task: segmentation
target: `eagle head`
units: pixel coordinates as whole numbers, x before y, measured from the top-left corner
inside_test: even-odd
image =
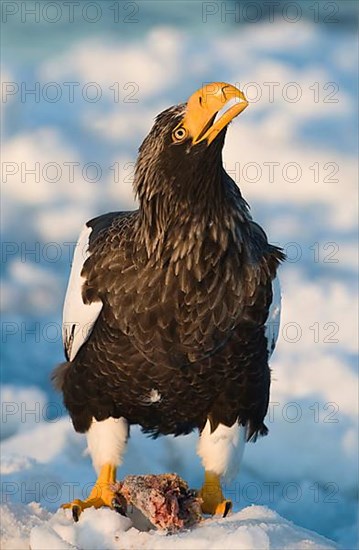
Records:
[[[243,93],[232,85],[220,82],[205,85],[191,96],[186,103],[171,107],[159,114],[150,132],[141,145],[135,169],[134,188],[140,204],[139,219],[141,239],[145,241],[149,255],[156,247],[159,242],[164,243],[169,233],[186,233],[189,227],[205,228],[207,224],[218,220],[221,226],[224,218],[228,218],[232,200],[229,196],[228,185],[229,176],[224,171],[222,160],[222,149],[228,124],[247,107],[248,103]]]
[[[186,103],[170,107],[158,115],[150,132],[141,145],[135,171],[135,190],[140,200],[144,198],[149,201],[157,193],[164,194],[171,190],[178,190],[181,196],[192,187],[197,187],[204,180],[209,181],[215,178],[222,166],[221,154],[228,124],[247,107],[248,103],[243,93],[232,85],[222,82],[217,82],[205,85],[191,96]]]

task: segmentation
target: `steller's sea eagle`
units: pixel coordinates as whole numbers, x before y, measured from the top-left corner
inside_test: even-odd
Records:
[[[72,509],[74,520],[87,507],[112,506],[114,495],[112,485],[126,446],[130,425],[139,424],[145,433],[155,437],[161,434],[181,435],[199,429],[198,453],[204,465],[205,473],[201,494],[204,513],[226,515],[232,504],[224,498],[221,488],[221,477],[236,472],[245,441],[267,433],[264,421],[269,402],[270,376],[268,360],[274,348],[278,333],[280,309],[280,290],[276,274],[279,263],[285,258],[281,249],[269,244],[263,229],[251,219],[248,205],[223,167],[222,154],[227,125],[249,105],[243,93],[231,85],[221,82],[206,85],[192,95],[186,103],[171,107],[160,114],[140,148],[135,170],[134,185],[140,209],[130,212],[110,212],[85,223],[76,248],[64,306],[63,332],[66,361],[54,371],[54,382],[61,391],[76,431],[87,433],[88,445],[98,479],[88,499],[74,501],[63,506]]]

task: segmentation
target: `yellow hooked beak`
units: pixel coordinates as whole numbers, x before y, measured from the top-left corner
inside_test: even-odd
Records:
[[[193,94],[188,100],[185,114],[183,120],[175,129],[173,133],[173,140],[179,142],[191,137],[193,145],[206,140],[208,145],[214,140],[223,129],[226,126],[248,106],[248,102],[243,93],[232,85],[222,82],[216,82],[207,84]]]

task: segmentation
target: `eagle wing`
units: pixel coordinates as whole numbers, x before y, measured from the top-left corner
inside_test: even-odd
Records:
[[[65,298],[63,310],[63,315],[62,332],[65,355],[68,361],[73,361],[78,351],[88,338],[97,319],[101,311],[103,305],[101,301],[94,301],[90,303],[85,303],[83,297],[83,286],[87,279],[82,275],[84,262],[90,257],[89,246],[90,238],[93,228],[86,223],[80,234],[74,253],[71,271]]]
[[[269,310],[267,319],[265,323],[265,335],[267,339],[268,358],[270,358],[275,348],[279,333],[281,310],[281,292],[280,281],[277,275],[272,282],[272,301]]]
[[[271,293],[271,300],[269,306],[268,315],[265,324],[265,336],[267,340],[268,360],[271,356],[275,348],[279,333],[281,310],[281,288],[279,279],[277,273],[278,264],[286,259],[282,249],[274,245],[269,244],[265,233],[262,227],[251,219],[250,222],[251,233],[255,244],[255,249],[259,250],[259,256],[261,259],[262,267],[266,273],[272,278],[271,287],[268,289]]]
[[[136,212],[111,212],[97,217],[87,222],[81,232],[75,249],[71,271],[64,303],[62,331],[65,355],[68,361],[73,361],[80,349],[90,336],[96,322],[100,315],[103,305],[96,282],[91,281],[91,288],[89,287],[88,274],[88,268],[91,263],[97,265],[99,261],[99,252],[106,242],[113,223],[117,223],[117,230],[126,226],[131,214],[136,214]],[[98,267],[101,268],[101,261]]]

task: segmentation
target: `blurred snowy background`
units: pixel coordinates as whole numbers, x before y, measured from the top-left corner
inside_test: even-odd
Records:
[[[103,212],[136,207],[130,185],[137,148],[150,128],[155,115],[168,106],[183,101],[204,82],[224,80],[242,87],[252,105],[229,129],[224,154],[226,167],[251,205],[254,218],[264,226],[272,242],[284,246],[289,258],[281,273],[283,288],[283,312],[281,338],[272,362],[273,381],[268,424],[271,435],[247,447],[240,477],[227,488],[237,510],[251,503],[268,505],[286,518],[338,541],[343,549],[357,547],[356,523],[358,470],[357,419],[358,415],[356,283],[357,279],[357,2],[348,2],[218,2],[106,2],[3,2],[2,169],[2,456],[3,502],[23,503],[39,500],[49,511],[70,498],[69,486],[77,481],[76,495],[94,478],[83,437],[75,434],[49,381],[50,370],[63,358],[60,333],[61,311],[74,246],[83,222]],[[194,486],[200,486],[202,471],[195,453],[196,435],[176,440],[167,437],[152,443],[135,430],[122,474],[176,470]],[[38,521],[40,511],[7,512],[5,520],[19,549],[21,534]]]

